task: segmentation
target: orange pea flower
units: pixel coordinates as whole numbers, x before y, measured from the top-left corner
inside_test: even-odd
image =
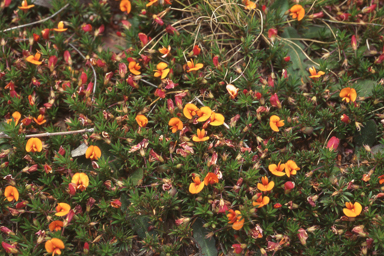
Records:
[[[68,214],[71,209],[70,205],[69,205],[65,203],[58,203],[58,207],[57,205],[56,210],[57,211],[55,215],[58,216],[64,216]]]
[[[64,225],[64,223],[62,221],[58,220],[54,221],[49,224],[49,230],[52,232],[60,231],[61,229]]]
[[[239,230],[243,227],[244,223],[245,220],[243,219],[242,218],[241,212],[237,210],[235,211],[234,212],[231,208],[228,215],[227,213],[227,215],[228,221],[229,219],[228,223],[233,223],[232,228],[235,230]]]
[[[33,5],[28,5],[27,1],[25,0],[23,0],[21,6],[17,7],[22,10],[27,10],[34,7],[36,5],[31,4]]]
[[[304,18],[305,14],[305,10],[302,6],[297,4],[290,8],[292,9],[288,10],[290,11],[290,15],[291,15],[293,19],[298,19],[296,20],[300,21]]]
[[[309,71],[311,75],[312,76],[308,76],[312,79],[314,79],[319,78],[325,74],[325,72],[321,71],[317,72],[314,66],[313,65],[310,69],[309,67]]]
[[[61,21],[58,23],[58,27],[53,29],[54,31],[59,32],[63,32],[67,30],[69,28],[64,28],[64,23],[65,22]]]
[[[183,128],[183,123],[180,119],[175,117],[176,118],[171,118],[169,122],[169,126],[171,126],[170,129],[172,129],[172,133],[176,133],[178,130],[182,130]]]
[[[141,66],[135,61],[131,61],[130,63],[129,61],[129,65],[128,67],[131,73],[135,75],[139,75],[142,73],[139,71],[141,68]]]
[[[379,184],[383,184],[384,182],[384,175],[382,175],[378,177],[379,181]]]
[[[346,101],[348,104],[350,101],[354,102],[356,101],[357,95],[356,90],[352,88],[348,87],[347,88],[343,88],[340,92],[339,96],[342,98],[342,101]]]
[[[76,185],[76,189],[83,191],[87,188],[89,184],[89,180],[88,176],[84,173],[77,173],[73,175],[71,182],[72,183]]]
[[[189,103],[187,104],[186,104],[183,110],[183,113],[186,118],[191,119],[193,118],[193,116],[197,115],[198,110],[199,110],[197,106],[193,104]]]
[[[348,217],[355,217],[361,214],[362,208],[361,204],[357,202],[356,201],[353,205],[351,202],[346,202],[346,208],[343,209],[344,214]]]
[[[262,177],[262,183],[258,183],[257,186],[257,187],[259,190],[264,192],[272,190],[274,186],[274,182],[273,181],[269,182],[268,179],[268,177],[264,176],[266,177]]]
[[[166,67],[168,67],[168,65],[164,62],[160,62],[157,66],[157,70],[153,70],[155,71],[154,77],[161,77],[161,79],[165,79],[170,71],[170,69]]]
[[[99,147],[98,146],[94,146],[92,145],[88,147],[86,151],[85,156],[87,159],[96,160],[101,157],[101,151]]]
[[[210,125],[215,126],[219,126],[224,124],[224,121],[225,119],[223,115],[218,113],[212,112],[210,119]]]
[[[189,188],[189,192],[192,194],[197,194],[202,191],[202,190],[204,187],[204,183],[199,180],[201,179],[197,176],[193,176],[195,177],[192,177],[193,183],[190,184]]]
[[[149,0],[150,2],[146,4],[146,7],[148,7],[156,3],[157,3],[158,0]]]
[[[229,94],[231,99],[235,99],[238,94],[239,89],[234,86],[235,85],[229,84],[226,87],[226,88]]]
[[[30,105],[33,106],[35,105],[35,95],[28,95],[28,100]]]
[[[30,138],[27,142],[26,147],[26,151],[29,152],[41,152],[42,150],[42,143],[40,139],[36,138]]]
[[[212,185],[219,182],[218,178],[216,174],[211,172],[208,172],[205,178],[204,179],[204,183],[207,187],[208,184]]]
[[[201,129],[197,129],[197,137],[195,134],[192,139],[192,140],[196,142],[200,142],[207,141],[209,138],[209,136],[204,137],[206,133],[205,129],[199,130]]]
[[[196,120],[199,122],[203,122],[210,118],[212,113],[212,111],[209,107],[205,106],[203,107],[198,110],[197,111],[197,115],[200,117]]]
[[[167,48],[163,46],[163,47],[159,49],[159,52],[162,54],[164,54],[160,57],[165,58],[169,55],[171,50],[171,46],[169,44]]]
[[[61,250],[65,248],[63,241],[57,238],[52,238],[52,239],[47,241],[45,244],[45,248],[48,253],[52,253],[52,256],[57,255],[61,255]]]
[[[34,55],[31,55],[26,58],[26,62],[27,61],[35,65],[41,65],[42,63],[43,62],[39,61],[41,56],[40,52],[35,52],[37,53],[33,56]]]
[[[245,6],[245,9],[250,10],[255,9],[256,7],[256,3],[248,0],[244,0],[243,2]]]
[[[187,71],[188,73],[194,71],[196,71],[204,67],[204,65],[200,63],[194,64],[193,60],[191,58],[191,61],[188,61],[187,64],[188,69]]]
[[[35,118],[33,119],[35,122],[36,123],[39,125],[41,125],[47,122],[45,121],[47,120],[45,120],[43,115],[40,114],[37,118],[38,119]]]
[[[13,113],[12,116],[13,120],[15,121],[15,125],[19,125],[18,124],[21,118],[21,114],[17,111]],[[8,119],[7,122],[8,124],[12,122],[12,119]]]
[[[272,115],[270,118],[270,126],[273,131],[278,132],[279,132],[279,127],[285,126],[284,125],[284,120],[280,120],[280,117],[276,116],[277,115]]]
[[[158,0],[148,0],[150,1],[147,5],[146,3],[146,7],[148,7],[158,2]],[[164,2],[170,5],[172,4],[169,0],[165,0]]]
[[[9,202],[14,201],[12,200],[18,201],[19,197],[19,193],[17,189],[14,187],[12,186],[8,186],[5,188],[4,195]]]
[[[131,11],[131,2],[128,0],[122,0],[120,3],[120,10],[123,12],[127,12],[128,15]]]
[[[280,164],[280,161],[278,165],[274,164],[269,165],[268,168],[273,175],[278,176],[284,176],[285,174],[284,170],[285,168],[285,164]]]
[[[148,123],[148,119],[143,115],[137,115],[135,119],[140,127],[146,127],[146,126]]]
[[[270,198],[268,196],[264,196],[263,198],[262,193],[259,193],[257,200],[254,203],[253,201],[253,206],[257,206],[257,208],[260,208],[266,205],[270,202]]]
[[[292,160],[288,160],[286,164],[285,165],[285,172],[288,177],[290,177],[292,175],[296,175],[297,171],[301,169],[297,166],[297,164]]]

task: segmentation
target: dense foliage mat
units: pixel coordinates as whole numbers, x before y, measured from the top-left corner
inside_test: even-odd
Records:
[[[28,255],[84,255],[220,255],[382,255],[384,251],[383,191],[384,175],[384,79],[383,1],[354,0],[300,1],[278,0],[274,1],[224,0],[210,1],[152,0],[148,1],[66,0],[45,1],[44,6],[28,1],[0,0],[0,116],[4,117],[0,124],[1,254]]]

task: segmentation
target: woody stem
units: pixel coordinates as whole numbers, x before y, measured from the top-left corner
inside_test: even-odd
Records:
[[[48,137],[62,135],[68,135],[73,134],[90,132],[94,132],[94,128],[87,129],[87,128],[85,129],[72,131],[60,132],[55,132],[51,133],[47,132],[45,133],[33,134],[25,135],[25,138],[31,138],[44,137]],[[2,132],[0,132],[0,138],[11,138],[9,135],[5,134]]]
[[[17,26],[15,27],[9,28],[2,31],[0,31],[0,33],[2,33],[13,30],[37,24],[42,23],[53,18],[55,16],[69,6],[69,3],[67,4],[55,13],[51,15],[51,16],[41,20],[34,22]]]

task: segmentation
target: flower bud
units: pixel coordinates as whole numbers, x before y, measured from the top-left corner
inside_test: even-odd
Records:
[[[357,43],[356,36],[354,35],[352,35],[351,41],[351,45],[354,51],[358,50],[357,49]]]
[[[68,184],[69,194],[73,196],[74,195],[76,194],[76,186],[77,188],[76,184],[72,183],[70,183]]]
[[[375,4],[372,5],[367,7],[364,7],[362,10],[362,12],[363,14],[370,13],[374,11],[377,5]]]
[[[341,117],[341,121],[345,123],[346,124],[348,124],[350,122],[350,118],[345,114],[344,113]]]
[[[321,11],[322,12],[315,13],[311,15],[308,16],[308,18],[313,19],[319,18],[323,18],[324,17],[324,13]]]
[[[301,228],[297,231],[299,232],[298,236],[300,241],[302,245],[306,245],[306,240],[308,239],[308,235],[306,231],[304,230],[306,229]]]
[[[290,181],[287,181],[284,185],[285,194],[288,194],[291,190],[295,188],[295,183]]]
[[[281,106],[281,102],[280,102],[278,97],[276,93],[274,94],[270,97],[270,102],[273,107],[278,107],[280,110]]]
[[[327,144],[327,147],[330,151],[335,150],[338,148],[340,141],[341,140],[334,136],[332,137],[331,137]]]
[[[214,65],[216,65],[214,66],[218,68],[219,66],[219,56],[214,56],[212,60]]]
[[[54,55],[53,55],[49,57],[48,62],[48,66],[51,72],[53,72],[56,64],[58,60],[58,58]]]
[[[237,254],[241,254],[243,250],[243,247],[242,249],[241,244],[233,244],[232,247],[234,249],[234,253]]]
[[[0,231],[6,234],[7,235],[15,235],[15,233],[11,230],[4,226],[1,226],[0,229]]]
[[[277,33],[277,29],[273,28],[272,28],[268,30],[268,38],[272,41],[270,42],[274,43]]]
[[[83,252],[84,254],[88,254],[89,250],[89,246],[88,242],[86,242],[84,243]]]
[[[72,66],[72,61],[71,56],[69,52],[70,51],[65,51],[64,54],[64,59],[67,64],[71,66]]]
[[[18,254],[19,252],[16,248],[16,246],[15,245],[11,245],[7,243],[6,244],[3,240],[2,245],[2,246],[7,253]]]
[[[273,207],[276,209],[278,209],[282,207],[283,206],[279,203],[276,203],[276,205],[275,203]]]

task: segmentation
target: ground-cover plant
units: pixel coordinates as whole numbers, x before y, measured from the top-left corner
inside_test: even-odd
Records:
[[[2,0],[0,23],[0,116],[4,117],[0,125],[1,225],[2,253],[25,255],[61,254],[66,255],[136,255],[141,252],[150,255],[325,255],[379,255],[384,251],[383,208],[384,121],[383,52],[383,3],[379,1],[292,1],[284,0],[252,2],[247,0],[195,1],[160,0],[146,1],[50,1],[51,8],[35,5],[29,1]]]

